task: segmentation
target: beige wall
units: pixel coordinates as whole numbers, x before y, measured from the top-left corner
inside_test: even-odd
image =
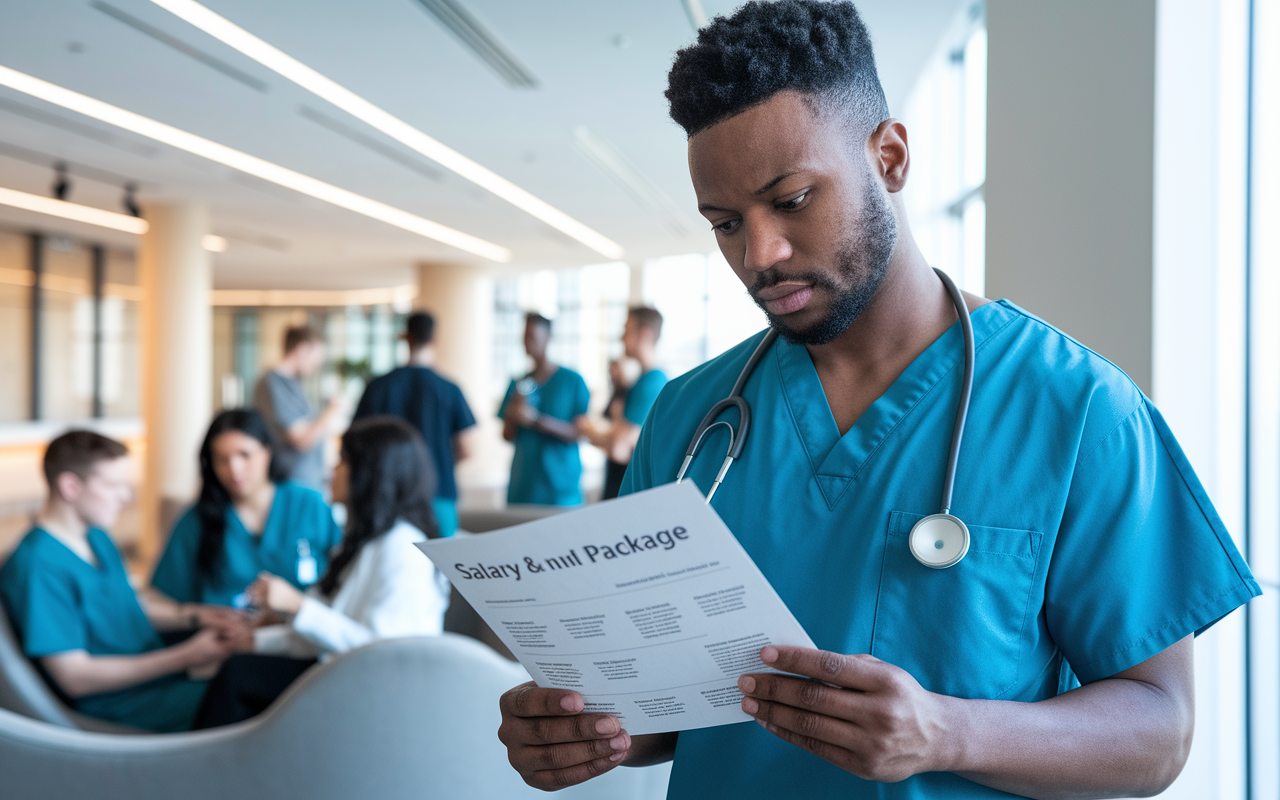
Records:
[[[988,98],[986,284],[989,297],[1010,299],[1062,329],[1119,365],[1148,393],[1152,387],[1152,199],[1155,78],[1156,0],[1072,0],[1068,2],[1028,2],[1024,0],[989,0],[987,7],[989,37]]]

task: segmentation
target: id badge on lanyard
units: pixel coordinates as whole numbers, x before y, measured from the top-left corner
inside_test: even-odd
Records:
[[[302,539],[297,542],[297,582],[304,587],[315,583],[318,578],[318,564],[310,549],[309,540]]]

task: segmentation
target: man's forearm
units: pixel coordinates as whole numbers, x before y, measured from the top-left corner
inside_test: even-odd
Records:
[[[530,426],[534,430],[561,440],[565,442],[577,442],[582,436],[574,423],[546,414],[539,414]]]
[[[131,687],[163,676],[183,671],[189,667],[187,654],[181,644],[171,647],[131,656],[91,656],[83,650],[42,658],[42,664],[64,693],[74,698]]]
[[[947,738],[953,747],[945,768],[984,785],[1031,798],[1093,798],[1155,794],[1169,785],[1182,769],[1190,749],[1194,709],[1149,682],[1113,676],[1048,700],[1032,703],[945,698]]]
[[[139,601],[147,618],[157,630],[165,631],[191,629],[199,626],[199,618],[195,610],[166,596],[153,588],[148,587],[137,592]]]

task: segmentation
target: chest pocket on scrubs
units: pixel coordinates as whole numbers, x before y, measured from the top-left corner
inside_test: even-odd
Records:
[[[968,524],[971,543],[967,556],[957,565],[939,570],[925,567],[912,556],[908,543],[910,529],[923,515],[893,512],[890,517],[875,614],[871,654],[909,672],[926,690],[961,698],[999,698],[1017,683],[1025,629],[1035,623],[1030,602],[1043,533]]]

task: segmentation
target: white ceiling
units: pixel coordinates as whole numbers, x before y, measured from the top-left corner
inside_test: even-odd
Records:
[[[627,261],[714,248],[713,239],[696,213],[686,168],[684,135],[666,116],[665,76],[674,52],[695,34],[681,0],[458,0],[538,81],[537,89],[512,88],[414,0],[205,0],[205,5],[311,67],[531,192],[625,247]],[[510,268],[560,267],[600,262],[603,257],[347,115],[146,0],[0,0],[0,64],[128,109],[510,248],[516,254]],[[410,283],[412,264],[429,259],[490,266],[467,254],[0,87],[0,186],[47,194],[53,181],[52,162],[69,161],[74,201],[119,210],[123,183],[136,180],[141,201],[201,200],[212,207],[215,232],[230,240],[229,251],[215,256],[215,284],[221,288],[359,288]],[[956,0],[865,0],[859,5],[873,34],[890,107],[896,109],[960,3]],[[630,163],[671,202],[641,201],[575,148],[574,130],[583,126]],[[47,228],[129,248],[132,237],[61,223]],[[50,222],[35,215],[0,209],[0,226],[23,230]],[[731,10],[735,0],[702,0],[709,15]]]

